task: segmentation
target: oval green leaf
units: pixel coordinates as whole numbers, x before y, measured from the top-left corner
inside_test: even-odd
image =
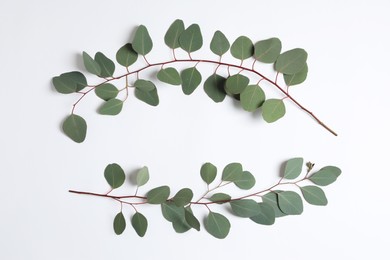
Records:
[[[200,231],[200,223],[196,217],[194,216],[190,207],[186,207],[188,208],[185,208],[185,219],[188,224],[189,225],[193,228],[198,231]]]
[[[253,55],[254,49],[252,41],[247,37],[245,36],[240,36],[234,41],[230,49],[230,51],[233,57],[238,58],[236,59],[244,60],[251,57]]]
[[[109,83],[105,83],[95,88],[95,94],[100,98],[106,101],[107,101],[114,98],[118,95],[119,91],[115,86]]]
[[[148,167],[144,166],[137,172],[136,181],[138,187],[145,185],[149,180],[149,172]]]
[[[273,207],[266,203],[263,202],[258,204],[260,209],[260,213],[257,215],[249,218],[256,223],[264,225],[273,225],[275,221],[275,212],[273,208]]]
[[[249,83],[249,78],[240,74],[235,74],[237,75],[229,76],[227,79],[225,83],[225,88],[226,92],[232,95],[240,94],[248,85]]]
[[[140,25],[137,29],[135,33],[134,38],[132,44],[133,49],[139,54],[141,55],[145,55],[149,53],[152,50],[153,44],[152,40],[147,29],[144,25]]]
[[[95,60],[99,65],[101,69],[99,76],[104,78],[108,77],[112,77],[115,70],[115,65],[113,61],[105,56],[103,53],[99,52],[98,51],[95,55]]]
[[[278,198],[278,203],[280,210],[289,215],[300,215],[303,211],[303,203],[301,198],[299,194],[295,192],[291,191],[283,191],[277,194]]]
[[[296,178],[301,174],[303,165],[303,158],[293,158],[289,160],[288,160],[285,165],[284,173],[283,177],[286,179],[290,179],[291,180]]]
[[[189,95],[193,93],[195,89],[199,86],[202,80],[202,77],[200,73],[196,68],[197,67],[191,67],[193,68],[188,68],[183,70],[180,75],[181,75],[182,86],[182,90],[184,94]]]
[[[278,38],[272,38],[264,40],[257,42],[254,46],[254,56],[256,60],[266,63],[274,63],[277,59],[280,54],[281,50],[282,47],[281,42]]]
[[[229,234],[230,228],[231,226],[229,221],[226,217],[221,214],[214,212],[210,212],[205,221],[205,228],[209,234],[219,239],[223,239],[224,238]]]
[[[223,169],[222,178],[223,181],[231,181],[233,182],[238,180],[242,177],[243,169],[241,164],[239,163],[230,163]]]
[[[132,217],[131,219],[131,223],[138,236],[143,237],[145,234],[147,230],[148,224],[148,222],[145,216],[142,214],[138,212],[136,212]]]
[[[122,186],[125,181],[125,174],[123,170],[120,165],[119,165],[115,163],[107,165],[104,171],[104,176],[107,182],[111,187],[113,189],[120,188],[118,187]]]
[[[218,204],[222,204],[230,201],[231,200],[231,196],[227,194],[223,193],[216,193],[212,195],[209,199],[210,201],[215,202]]]
[[[262,115],[265,121],[269,123],[275,122],[284,116],[286,111],[284,103],[282,99],[269,99],[264,101],[262,108]]]
[[[80,143],[84,141],[86,136],[87,129],[87,125],[85,120],[80,116],[75,114],[70,114],[64,121],[62,125],[62,128],[64,132],[69,138],[78,143]]]
[[[101,70],[100,66],[90,55],[85,52],[82,53],[82,54],[84,65],[87,71],[95,75],[99,76],[101,72]]]
[[[76,92],[81,90],[87,86],[87,81],[84,75],[80,72],[76,71],[74,71],[70,72],[64,73],[59,76],[52,78],[52,82],[56,90],[60,93],[64,94],[68,94]]]
[[[230,44],[228,40],[224,34],[220,31],[216,31],[213,36],[212,40],[210,44],[210,48],[213,53],[217,55],[221,56],[226,53],[229,49],[230,48]]]
[[[161,81],[168,84],[175,85],[180,85],[182,82],[181,78],[178,72],[175,68],[170,67],[170,68],[161,69],[157,74],[157,78]]]
[[[132,44],[128,43],[127,43],[118,50],[116,54],[116,59],[119,64],[123,66],[127,67],[133,64],[137,61],[138,55],[138,53],[133,49]]]
[[[287,86],[291,86],[300,84],[304,82],[306,80],[308,72],[308,67],[306,63],[305,65],[301,71],[294,74],[288,75],[290,74],[283,74],[284,80]]]
[[[182,32],[179,38],[179,43],[181,48],[189,53],[199,50],[202,46],[203,44],[203,40],[200,28],[198,24],[191,24],[187,29]]]
[[[275,215],[275,217],[282,217],[288,215],[286,214],[280,210],[278,203],[277,191],[272,191],[262,196],[262,198],[263,202],[269,205],[273,208]],[[279,192],[281,192],[280,190]]]
[[[326,166],[321,169],[313,174],[309,177],[309,180],[316,184],[320,186],[326,186],[336,181],[338,177],[341,173],[341,171],[338,167],[332,166]]]
[[[185,218],[185,211],[184,207],[179,207],[174,204],[174,203],[170,202],[166,202],[161,204],[161,207],[162,213],[165,219],[172,223],[172,226],[174,230],[178,233],[183,233],[191,229],[191,227],[187,222]]]
[[[164,37],[165,44],[172,49],[176,49],[176,48],[180,47],[179,42],[179,38],[181,34],[185,29],[184,23],[182,20],[178,19],[174,21],[169,28]]]
[[[304,198],[308,203],[314,205],[323,206],[327,205],[328,202],[325,194],[323,190],[320,188],[316,186],[305,186],[300,188]]]
[[[120,113],[122,109],[123,105],[123,101],[122,101],[118,99],[111,99],[107,101],[100,107],[98,112],[103,115],[116,115]]]
[[[308,56],[306,51],[302,49],[298,48],[297,48],[285,52],[281,54],[280,55],[277,59],[275,65],[275,69],[279,72],[285,74],[294,74],[299,72],[302,71],[306,63],[307,57]]]
[[[165,202],[168,198],[170,194],[170,188],[167,186],[160,186],[149,191],[146,196],[147,198],[147,202],[150,204],[161,204]]]
[[[260,208],[259,204],[255,201],[251,199],[242,199],[240,200],[235,200],[230,202],[230,207],[231,205],[232,210],[237,216],[247,218],[255,216],[259,214],[260,214]]]
[[[251,112],[255,111],[258,108],[264,103],[265,99],[265,94],[263,90],[257,85],[248,85],[240,94],[240,103],[244,110]]]
[[[122,212],[120,212],[115,216],[113,224],[114,232],[118,235],[122,234],[126,227],[126,222],[124,216]]]
[[[226,95],[226,93],[224,89],[226,78],[223,77],[217,74],[212,74],[204,83],[204,90],[209,97],[216,103],[221,102],[225,99]]]
[[[250,189],[255,185],[256,181],[254,176],[248,171],[244,171],[241,175],[239,179],[235,181],[234,182],[235,185],[241,189],[245,190],[249,190]]]
[[[203,164],[201,168],[200,173],[202,180],[206,182],[207,184],[211,184],[215,179],[217,174],[217,167],[211,163],[208,162],[208,163]]]
[[[157,106],[159,103],[159,99],[158,95],[157,90],[153,82],[145,80],[139,79],[134,83],[135,89],[135,96],[140,100],[148,104],[153,106]]]
[[[175,205],[179,207],[185,206],[186,205],[190,203],[193,197],[193,193],[191,189],[187,188],[182,188],[184,189],[179,190],[172,199]]]

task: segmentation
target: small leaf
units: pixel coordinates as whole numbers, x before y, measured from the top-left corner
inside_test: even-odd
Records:
[[[193,197],[193,193],[191,189],[187,188],[182,188],[184,189],[179,190],[172,199],[175,205],[179,207],[184,206],[190,203]]]
[[[296,178],[301,174],[303,165],[303,158],[293,158],[289,160],[286,163],[284,171],[284,175],[283,175],[285,179],[289,179],[291,180]]]
[[[287,86],[291,86],[300,84],[304,82],[306,80],[308,72],[308,67],[306,63],[305,65],[301,71],[294,74],[288,75],[290,74],[283,74],[284,80]]]
[[[85,52],[82,53],[84,65],[87,71],[95,75],[99,76],[101,72],[101,70],[100,66],[90,55]]]
[[[148,222],[145,216],[138,212],[136,212],[131,219],[131,223],[134,229],[139,236],[142,237],[144,236],[147,230],[148,224]]]
[[[283,191],[277,194],[278,198],[278,203],[280,210],[289,215],[300,215],[303,211],[303,203],[301,198],[298,193],[291,191]]]
[[[191,67],[193,68],[188,68],[183,70],[181,73],[182,86],[182,90],[184,94],[189,95],[199,86],[202,80],[202,78],[200,72],[195,68],[197,67]]]
[[[273,208],[273,207],[266,203],[263,202],[258,204],[260,209],[260,213],[257,215],[249,218],[256,223],[264,225],[270,225],[274,224],[275,220],[275,212]]]
[[[152,40],[149,34],[147,29],[144,25],[140,25],[137,29],[135,33],[134,38],[132,44],[133,49],[139,54],[141,55],[145,55],[149,53],[152,50],[153,44]]]
[[[52,78],[52,82],[56,90],[60,93],[64,94],[68,94],[76,92],[81,90],[87,86],[87,81],[84,75],[80,72],[76,71],[74,71],[70,72],[64,73],[59,76]]]
[[[95,88],[95,94],[100,98],[106,101],[107,101],[114,98],[118,95],[119,91],[115,86],[109,83],[105,83]]]
[[[237,75],[229,76],[227,79],[225,83],[225,88],[226,92],[233,95],[238,94],[239,94],[247,87],[249,82],[249,78],[240,74],[235,74]]]
[[[263,103],[262,110],[262,114],[265,121],[269,123],[275,122],[284,116],[286,111],[285,112],[285,107],[284,103],[282,99],[268,99]]]
[[[323,206],[327,205],[328,202],[325,194],[323,190],[320,188],[316,186],[305,186],[300,188],[304,198],[308,203],[314,205]]]
[[[217,168],[213,164],[208,162],[208,163],[203,164],[201,168],[200,173],[202,180],[206,182],[207,184],[211,184],[215,179],[217,174]]]
[[[338,167],[332,166],[326,166],[321,169],[313,174],[309,177],[309,180],[316,184],[320,186],[326,186],[336,181],[338,177],[341,173],[341,171]]]
[[[170,193],[170,188],[167,186],[160,186],[149,191],[146,196],[147,198],[147,202],[150,204],[161,204],[165,202],[168,198]]]
[[[159,99],[158,95],[157,90],[154,84],[150,81],[139,79],[134,83],[135,89],[135,96],[140,100],[148,104],[153,106],[157,106],[159,103]]]
[[[234,182],[235,185],[241,189],[245,190],[249,190],[250,189],[255,185],[256,181],[254,176],[248,171],[244,171],[241,175],[239,179],[235,181]]]
[[[230,202],[230,207],[231,205],[232,210],[237,216],[247,218],[255,216],[259,214],[260,214],[260,208],[259,204],[255,201],[251,199],[242,199],[240,200],[235,200]]]
[[[113,224],[114,232],[118,235],[122,234],[126,227],[126,222],[124,216],[122,212],[120,212],[115,216]]]
[[[232,182],[236,181],[240,179],[243,172],[242,165],[239,163],[230,163],[223,169],[222,178],[223,181],[232,181]]]
[[[125,174],[123,170],[119,164],[114,163],[106,166],[104,173],[104,176],[106,180],[113,190],[114,189],[118,188],[121,186],[122,186],[125,180]]]
[[[170,202],[166,202],[161,204],[161,207],[162,213],[165,219],[166,219],[172,223],[172,226],[177,233],[183,233],[191,229],[191,226],[186,222],[185,215],[185,211],[184,207],[179,207],[174,204],[174,203]]]
[[[258,108],[263,105],[263,104],[265,100],[265,94],[263,90],[257,85],[248,85],[240,94],[240,103],[244,110],[251,112],[255,111]]]
[[[233,57],[242,60],[244,60],[251,57],[253,55],[254,49],[252,41],[247,37],[245,36],[240,36],[234,41],[231,47],[230,51]]]
[[[217,55],[221,56],[226,53],[229,49],[230,48],[230,44],[228,40],[224,34],[220,31],[216,31],[214,34],[214,35],[210,44],[210,48],[213,53]]]
[[[104,78],[108,77],[112,77],[115,70],[115,65],[113,61],[106,57],[103,53],[99,52],[98,51],[95,55],[95,60],[99,65],[101,69],[99,76]]]
[[[172,49],[176,49],[176,48],[180,47],[179,42],[179,38],[181,34],[185,29],[183,21],[179,19],[178,19],[174,21],[169,28],[164,37],[165,44]]]
[[[306,51],[302,49],[298,48],[297,48],[285,52],[281,54],[280,55],[277,59],[275,65],[275,69],[279,72],[285,74],[294,74],[299,72],[302,71],[306,63],[307,57],[308,56]]]
[[[138,53],[133,50],[132,44],[128,43],[127,43],[118,50],[116,54],[116,59],[119,64],[123,66],[127,67],[135,63],[138,57]]]
[[[178,72],[175,68],[169,67],[171,68],[162,69],[158,72],[157,77],[159,80],[168,84],[175,85],[180,85],[182,82],[181,78]]]
[[[185,219],[188,224],[189,225],[193,228],[198,231],[200,231],[200,224],[198,220],[193,214],[190,207],[187,207],[185,210]]]
[[[227,194],[223,193],[216,193],[212,195],[209,199],[210,201],[215,202],[219,204],[222,204],[230,201],[231,200],[231,196]]]
[[[87,125],[85,120],[80,116],[75,114],[72,114],[67,117],[63,123],[62,128],[65,134],[74,141],[78,143],[80,143],[84,141],[86,136],[87,129]]]
[[[280,191],[272,191],[262,196],[263,202],[269,205],[273,208],[275,215],[275,217],[282,217],[287,215],[287,214],[281,211],[278,204],[278,200],[277,193],[282,192]]]
[[[204,90],[209,97],[216,103],[221,102],[225,99],[226,95],[226,93],[224,89],[226,78],[223,77],[217,74],[212,74],[204,83]]]
[[[99,108],[99,113],[103,115],[116,115],[120,113],[122,109],[123,105],[123,101],[122,101],[118,99],[111,99],[107,101]]]
[[[181,48],[189,53],[199,50],[202,46],[203,44],[203,40],[199,25],[197,24],[192,24],[185,30],[181,34],[179,38],[179,43]]]
[[[140,187],[144,185],[148,182],[149,178],[149,172],[148,167],[144,166],[137,172],[136,181],[138,187]]]
[[[254,55],[256,60],[266,63],[274,63],[277,59],[280,54],[281,50],[282,47],[281,42],[278,38],[269,38],[271,39],[264,40],[257,42],[254,46]]]
[[[207,217],[205,223],[205,228],[209,234],[219,239],[223,239],[224,238],[228,235],[230,230],[230,226],[231,226],[229,221],[226,217],[221,214],[214,212],[210,212]]]

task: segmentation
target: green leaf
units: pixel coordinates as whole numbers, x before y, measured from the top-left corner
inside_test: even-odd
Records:
[[[232,210],[237,216],[247,218],[255,216],[259,214],[260,214],[260,209],[259,204],[255,201],[251,199],[242,199],[240,200],[235,200],[230,202],[230,207],[231,205]]]
[[[208,162],[208,163],[203,164],[201,168],[200,173],[202,180],[206,182],[207,184],[211,184],[215,179],[217,174],[217,168],[213,164]]]
[[[215,202],[219,204],[222,204],[230,201],[231,200],[231,196],[227,194],[223,193],[216,193],[212,195],[209,199],[210,201]]]
[[[235,74],[237,75],[229,76],[227,79],[225,83],[225,88],[226,92],[233,95],[238,94],[239,94],[247,87],[249,82],[249,78],[240,74]]]
[[[268,99],[263,103],[262,110],[262,114],[265,121],[269,123],[275,122],[284,116],[286,111],[284,103],[282,99]]]
[[[118,95],[119,91],[115,86],[109,83],[105,83],[95,88],[95,94],[100,98],[106,101],[107,101],[114,98]]]
[[[191,189],[187,188],[182,188],[184,189],[179,190],[172,199],[175,205],[179,207],[185,206],[186,205],[190,203],[193,197],[193,193]]]
[[[213,53],[217,55],[221,56],[226,53],[229,49],[230,48],[230,44],[228,40],[224,34],[220,31],[216,31],[213,36],[212,40],[210,44],[210,48]]]
[[[62,125],[62,128],[64,132],[69,138],[78,143],[80,143],[84,141],[86,136],[87,129],[87,125],[85,120],[80,116],[75,114],[70,114],[65,120]]]
[[[103,53],[99,52],[98,51],[95,55],[95,60],[99,65],[101,69],[99,76],[104,78],[108,77],[112,77],[115,70],[115,65],[113,61],[105,56]]]
[[[321,169],[313,174],[309,177],[309,180],[316,184],[320,186],[326,186],[336,181],[338,177],[341,173],[341,171],[338,167],[332,166],[326,166]]]
[[[146,196],[147,198],[147,202],[150,204],[161,204],[165,202],[168,198],[170,193],[170,188],[167,186],[160,186],[149,191]]]
[[[243,172],[242,165],[239,163],[230,163],[223,169],[222,178],[223,181],[231,181],[233,182],[239,180],[241,177]]]
[[[244,60],[251,57],[253,55],[254,49],[252,41],[247,37],[245,36],[240,36],[234,41],[230,49],[230,51],[233,57],[242,60]]]
[[[82,53],[84,65],[87,71],[95,75],[99,76],[101,72],[101,70],[100,66],[90,55],[85,52]]]
[[[174,204],[174,203],[170,202],[166,202],[161,204],[161,207],[162,213],[165,219],[172,223],[172,225],[174,229],[177,233],[183,233],[191,229],[191,226],[186,222],[185,215],[185,211],[184,207],[179,207]]]
[[[138,187],[140,187],[146,184],[149,180],[149,172],[148,167],[144,166],[137,172],[136,181]]]
[[[226,95],[226,93],[224,89],[226,78],[214,73],[214,74],[209,77],[208,78],[204,83],[204,90],[209,97],[216,103],[221,102],[225,99]]]
[[[68,94],[76,92],[81,90],[87,86],[87,81],[84,75],[80,72],[76,71],[74,71],[70,72],[64,73],[59,76],[52,78],[52,82],[56,90],[60,93],[64,94]]]
[[[116,59],[119,64],[123,66],[128,67],[136,62],[136,61],[138,57],[138,53],[133,49],[132,44],[128,43],[127,43],[118,50],[116,54]]]
[[[124,216],[122,212],[120,212],[115,216],[113,224],[114,232],[118,235],[122,234],[126,227],[126,222]]]
[[[135,96],[140,100],[148,104],[153,106],[157,106],[159,103],[159,99],[158,95],[157,90],[154,84],[150,81],[139,79],[134,83],[135,89]]]
[[[283,177],[286,179],[290,179],[291,180],[296,178],[301,174],[303,165],[303,158],[293,158],[287,161],[285,166],[284,173]]]
[[[200,224],[197,218],[194,216],[190,207],[186,207],[188,208],[185,208],[185,219],[188,224],[189,225],[193,228],[198,231],[200,231]]]
[[[263,202],[269,205],[273,208],[275,215],[275,217],[282,217],[287,215],[287,214],[281,211],[278,204],[278,200],[277,193],[282,191],[272,191],[262,196],[262,198]]]
[[[182,89],[182,90],[184,94],[189,95],[199,86],[202,80],[202,78],[200,72],[195,68],[197,67],[193,67],[191,68],[184,69],[181,73]]]
[[[240,94],[240,103],[244,110],[251,112],[255,111],[258,108],[264,103],[265,99],[265,94],[263,90],[257,85],[248,85]]]
[[[255,185],[256,181],[254,176],[248,171],[244,171],[241,175],[239,179],[235,181],[234,182],[235,185],[241,189],[245,190],[249,190],[250,189]]]
[[[260,213],[257,215],[249,218],[256,223],[264,225],[270,225],[274,224],[275,220],[275,212],[273,208],[273,207],[266,203],[262,202],[263,203],[258,203],[260,209]]]
[[[281,50],[282,47],[281,42],[278,38],[272,38],[264,40],[257,42],[254,46],[254,55],[256,60],[266,63],[274,63],[277,59],[280,54]]]
[[[199,25],[197,24],[191,24],[187,29],[182,32],[179,38],[179,43],[181,48],[189,53],[199,50],[202,46],[203,44],[203,40]]]
[[[145,55],[149,53],[152,50],[153,44],[152,40],[149,34],[147,29],[144,25],[140,25],[137,29],[135,33],[135,35],[132,44],[133,49],[139,54],[141,55]]]
[[[172,49],[176,49],[176,48],[180,47],[179,42],[179,38],[182,33],[185,29],[183,21],[179,19],[178,19],[174,21],[169,28],[164,37],[165,44]]]
[[[295,192],[291,191],[283,191],[277,194],[278,198],[278,203],[280,210],[289,215],[300,215],[303,211],[303,203],[301,198],[299,194]]]
[[[301,71],[294,74],[288,75],[290,74],[283,74],[284,80],[287,86],[291,86],[300,84],[304,82],[306,80],[308,72],[308,67],[306,63],[305,65]]]
[[[116,115],[120,113],[122,109],[123,105],[123,101],[122,101],[118,99],[111,99],[107,101],[99,108],[99,113],[103,115]]]
[[[221,239],[225,238],[228,234],[230,230],[230,226],[231,226],[229,221],[226,217],[221,214],[214,212],[210,211],[206,219],[205,224],[205,228],[209,234],[219,239]]]
[[[327,205],[328,202],[325,194],[323,190],[320,188],[316,186],[303,186],[305,187],[300,187],[302,193],[305,200],[310,204],[314,205],[323,206]]]
[[[171,68],[162,69],[158,72],[157,77],[159,80],[168,84],[175,85],[180,85],[182,82],[181,78],[178,72],[175,68],[169,67]]]
[[[138,212],[137,212],[132,216],[131,223],[132,225],[137,234],[141,237],[143,237],[145,234],[147,230],[148,224],[148,222],[145,216]]]
[[[306,63],[307,57],[308,56],[306,51],[302,49],[298,48],[297,48],[285,52],[281,54],[280,55],[277,59],[275,65],[275,69],[279,72],[285,74],[294,74],[299,72],[302,71]]]
[[[184,233],[191,229],[191,226],[186,222],[185,217],[179,220],[175,220],[177,221],[172,222],[172,226],[175,231],[175,232],[180,233]]]
[[[114,163],[106,166],[104,173],[104,176],[106,180],[113,190],[114,189],[118,188],[121,186],[122,186],[125,181],[125,174],[123,170],[119,164]]]

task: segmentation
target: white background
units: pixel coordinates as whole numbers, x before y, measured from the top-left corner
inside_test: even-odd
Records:
[[[389,46],[390,6],[387,1],[182,1],[47,1],[4,1],[0,3],[1,130],[0,141],[0,210],[0,259],[234,259],[239,258],[252,259],[389,259],[388,247],[389,217],[388,167],[389,145]],[[186,25],[199,23],[204,37],[204,48],[193,54],[194,58],[215,58],[207,48],[215,30],[222,30],[231,42],[240,35],[245,35],[256,41],[272,37],[280,37],[284,50],[300,47],[308,51],[309,77],[305,83],[292,89],[290,93],[339,133],[338,137],[332,136],[292,103],[287,101],[287,117],[273,124],[266,124],[259,115],[243,112],[231,99],[216,105],[205,95],[200,86],[191,97],[183,95],[180,88],[158,83],[161,104],[156,108],[141,103],[131,95],[121,114],[115,117],[100,116],[95,112],[102,101],[88,96],[76,111],[86,119],[89,127],[86,141],[80,145],[70,141],[61,131],[60,126],[77,96],[57,94],[51,84],[51,77],[67,71],[83,70],[80,53],[86,51],[92,54],[100,50],[113,59],[118,48],[130,40],[137,25],[146,24],[154,42],[154,48],[149,56],[151,63],[170,59],[171,55],[163,40],[167,28],[177,18],[183,19]],[[257,177],[256,189],[267,188],[277,181],[280,164],[287,159],[299,156],[316,163],[319,167],[337,164],[344,172],[335,184],[324,188],[330,203],[325,207],[306,205],[303,215],[278,219],[274,226],[260,226],[250,221],[232,216],[216,205],[212,210],[225,213],[233,224],[229,236],[223,240],[217,240],[204,231],[176,234],[162,216],[158,207],[148,206],[138,208],[149,220],[149,230],[144,238],[139,238],[129,225],[123,235],[117,237],[112,230],[112,221],[120,206],[116,202],[101,198],[69,194],[70,188],[104,193],[108,188],[103,176],[104,167],[111,162],[119,163],[129,175],[144,164],[150,168],[151,180],[139,193],[144,193],[151,188],[166,184],[175,192],[183,187],[191,187],[198,197],[206,189],[199,176],[199,168],[206,161],[214,162],[220,170],[230,162],[239,161]],[[268,96],[281,97],[270,85],[263,85]],[[119,193],[134,193],[134,186],[128,181]],[[204,207],[193,209],[200,219],[208,212]],[[210,66],[201,66],[204,78],[214,69]],[[273,77],[268,65],[262,64],[258,68]],[[133,212],[127,206],[124,210],[127,220]],[[143,74],[153,79],[156,69]],[[118,67],[118,75],[124,70]]]

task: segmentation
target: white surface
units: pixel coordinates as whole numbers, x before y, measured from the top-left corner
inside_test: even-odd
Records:
[[[388,62],[390,58],[388,31],[390,23],[388,1],[218,1],[37,1],[0,1],[0,43],[2,100],[0,104],[2,117],[0,141],[1,163],[0,259],[178,259],[235,259],[243,256],[248,259],[389,259],[387,246],[390,216],[388,202],[389,109]],[[309,54],[309,78],[303,85],[292,89],[292,94],[340,134],[334,138],[291,103],[287,101],[287,114],[283,121],[270,125],[238,109],[229,101],[219,104],[212,103],[200,88],[191,96],[184,96],[178,88],[159,84],[160,106],[155,108],[144,105],[131,96],[120,116],[111,118],[97,115],[98,99],[88,98],[77,110],[88,122],[89,130],[86,142],[82,144],[73,143],[60,132],[60,124],[69,111],[76,97],[57,94],[50,84],[51,77],[66,71],[81,69],[80,51],[92,52],[101,51],[113,58],[117,49],[131,38],[135,26],[145,23],[154,41],[154,47],[149,60],[158,61],[170,55],[162,40],[166,30],[176,17],[183,19],[187,25],[198,22],[204,35],[203,51],[194,53],[194,57],[211,56],[207,46],[215,30],[222,30],[231,42],[240,35],[246,35],[255,41],[274,36],[281,38],[285,50],[296,47],[305,48]],[[102,174],[106,164],[117,162],[129,173],[141,166],[149,165],[152,180],[141,192],[158,185],[169,184],[174,192],[183,187],[191,187],[200,195],[204,188],[198,173],[202,163],[211,161],[221,168],[229,162],[239,161],[256,175],[259,189],[267,187],[277,180],[278,167],[285,159],[301,155],[321,166],[334,164],[342,168],[343,174],[335,184],[325,188],[329,203],[327,207],[306,206],[302,216],[279,219],[274,226],[267,227],[230,216],[233,228],[226,240],[216,240],[204,231],[176,234],[162,217],[158,207],[140,209],[149,219],[149,229],[144,239],[137,238],[130,226],[121,237],[112,232],[112,220],[119,209],[117,204],[105,199],[68,194],[68,188],[103,192],[108,189]],[[195,213],[201,216],[207,212],[199,207]],[[212,68],[203,66],[204,73]],[[126,207],[126,217],[132,212]],[[278,95],[269,88],[270,95]],[[127,184],[130,192],[135,188]]]

